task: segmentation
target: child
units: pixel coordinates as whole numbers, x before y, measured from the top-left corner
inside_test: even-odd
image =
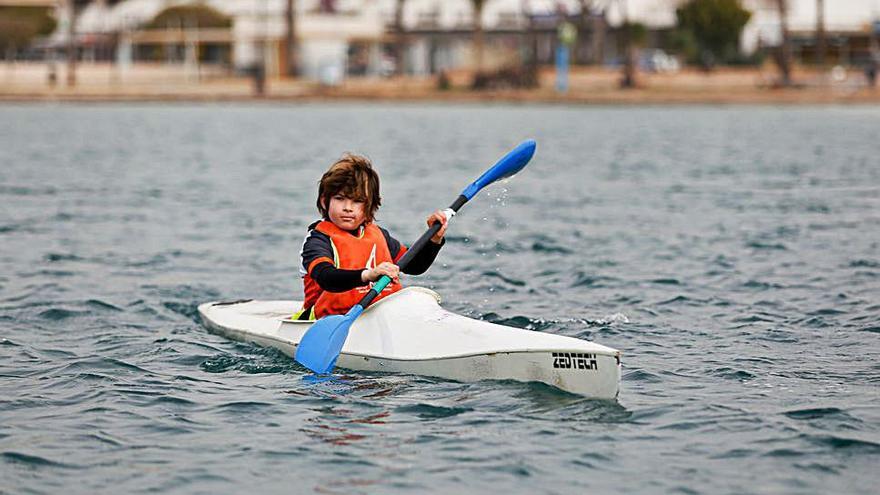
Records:
[[[407,248],[374,222],[376,212],[380,205],[379,178],[368,159],[360,155],[346,154],[324,173],[319,183],[317,206],[323,218],[310,226],[301,251],[301,274],[303,278],[305,297],[302,310],[294,317],[303,320],[317,319],[330,314],[344,314],[366,294],[374,282],[385,274],[393,280],[376,298],[374,302],[401,289],[398,267],[395,263],[403,256]],[[431,265],[445,242],[444,236],[447,228],[447,218],[439,209],[427,218],[428,227],[439,221],[442,225],[440,230],[410,262],[404,273],[415,275],[423,274]]]

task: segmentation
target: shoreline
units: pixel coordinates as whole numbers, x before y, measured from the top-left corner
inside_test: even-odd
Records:
[[[182,93],[81,93],[52,94],[40,93],[0,93],[0,102],[7,103],[226,103],[358,103],[495,104],[598,106],[632,106],[649,105],[672,106],[704,105],[737,106],[758,105],[762,106],[835,105],[847,106],[880,105],[880,94],[862,94],[842,96],[799,92],[792,90],[766,95],[721,95],[679,92],[643,93],[635,90],[631,93],[622,91],[616,94],[588,95],[557,95],[540,93],[500,91],[491,92],[453,93],[387,95],[379,93],[338,91],[296,95],[272,94],[267,95]]]
[[[85,65],[78,70],[78,85],[72,88],[65,86],[64,71],[59,71],[55,87],[48,85],[46,67],[40,64],[18,64],[0,67],[0,103],[135,103],[139,102],[192,103],[258,102],[283,103],[378,102],[404,103],[509,104],[539,104],[585,106],[692,105],[880,105],[880,88],[867,86],[863,75],[853,69],[844,80],[833,80],[826,71],[800,69],[796,74],[797,87],[783,88],[772,87],[776,72],[765,68],[722,68],[710,73],[689,69],[673,74],[642,73],[639,77],[640,87],[622,90],[617,85],[619,70],[603,68],[578,68],[569,75],[569,91],[562,93],[554,91],[555,74],[552,69],[542,69],[539,75],[539,87],[532,89],[498,89],[474,91],[466,88],[472,74],[465,71],[450,74],[451,89],[439,90],[433,77],[352,78],[335,87],[322,86],[314,81],[275,78],[266,81],[264,95],[256,95],[252,79],[217,74],[181,72],[179,68],[158,65],[141,67],[122,73],[110,65]]]

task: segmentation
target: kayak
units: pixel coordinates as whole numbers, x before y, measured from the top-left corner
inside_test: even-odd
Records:
[[[598,399],[614,399],[618,395],[621,370],[620,351],[581,339],[510,327],[473,319],[449,312],[440,306],[440,296],[432,290],[409,286],[369,306],[354,323],[336,365],[349,370],[392,372],[435,377],[465,382],[484,380],[511,380],[523,382],[539,382],[576,394]],[[302,302],[281,300],[275,301],[242,300],[238,301],[203,303],[197,309],[208,331],[233,339],[275,348],[292,357],[300,340],[313,322],[292,320],[291,315],[301,307]]]

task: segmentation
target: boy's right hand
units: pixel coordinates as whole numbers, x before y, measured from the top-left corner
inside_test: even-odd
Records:
[[[364,269],[361,274],[361,280],[364,282],[375,282],[384,275],[386,275],[390,277],[394,283],[399,283],[399,267],[392,263],[388,262],[384,262],[372,269]]]

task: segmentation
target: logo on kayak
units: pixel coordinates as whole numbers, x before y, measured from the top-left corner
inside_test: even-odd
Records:
[[[599,370],[596,359],[596,354],[582,353],[552,352],[553,362],[553,368],[561,369]]]

